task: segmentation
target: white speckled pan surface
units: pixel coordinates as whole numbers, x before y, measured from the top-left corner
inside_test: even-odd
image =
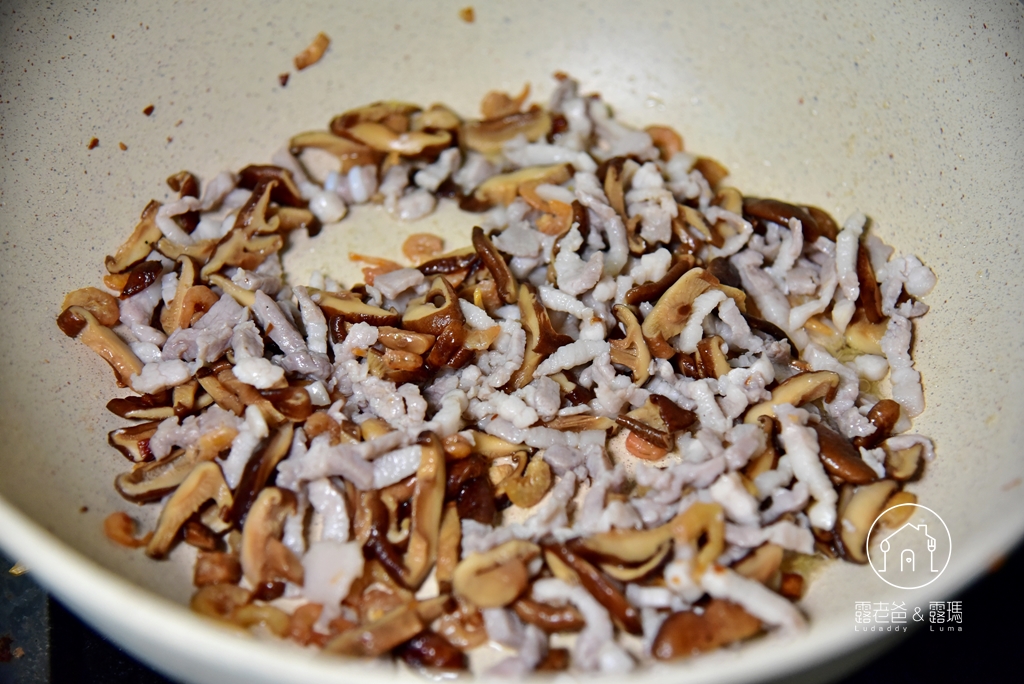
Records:
[[[946,520],[953,538],[953,560],[938,582],[916,593],[891,590],[864,567],[836,566],[814,583],[803,604],[814,622],[809,632],[786,643],[770,641],[636,676],[637,680],[750,681],[802,669],[865,645],[853,630],[853,602],[949,595],[984,569],[1024,531],[1024,338],[1021,252],[1024,213],[1024,5],[1018,2],[780,2],[476,3],[476,23],[460,22],[457,9],[467,2],[289,3],[31,3],[3,0],[0,11],[0,545],[87,620],[157,668],[188,682],[311,682],[389,678],[385,672],[229,634],[194,617],[183,607],[191,579],[183,553],[160,565],[105,540],[100,523],[109,511],[127,508],[111,485],[126,463],[106,445],[106,433],[122,422],[102,408],[114,389],[110,370],[95,355],[60,334],[53,321],[65,291],[97,283],[104,259],[128,234],[147,200],[169,195],[162,179],[184,167],[207,179],[222,169],[263,161],[293,132],[325,126],[334,113],[367,102],[391,97],[426,104],[442,100],[468,115],[488,89],[518,90],[525,81],[546,98],[555,69],[575,75],[585,90],[598,90],[629,124],[668,123],[684,134],[688,149],[718,158],[732,171],[735,185],[747,193],[817,204],[841,219],[857,208],[874,218],[878,235],[903,252],[917,254],[939,275],[930,313],[918,326],[915,351],[929,404],[916,429],[935,438],[938,457],[914,492]],[[348,249],[387,254],[412,230],[444,230],[453,240],[471,221],[432,218],[413,226],[398,226],[382,212],[364,210],[329,235],[297,245],[287,263],[301,280],[315,266],[345,276]],[[277,76],[320,29],[334,41],[324,59],[280,87]]]

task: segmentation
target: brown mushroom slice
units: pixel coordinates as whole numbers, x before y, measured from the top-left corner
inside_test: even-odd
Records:
[[[231,491],[224,479],[219,466],[210,462],[203,462],[196,465],[174,492],[164,507],[159,517],[153,537],[147,546],[146,552],[150,557],[159,558],[165,557],[179,530],[186,520],[199,511],[201,506],[211,499],[215,500],[215,511],[228,510],[232,503]]]
[[[558,417],[544,424],[547,427],[561,431],[576,432],[594,430],[606,431],[613,428],[617,424],[610,418],[602,416],[582,415],[568,415]]]
[[[146,462],[130,471],[119,475],[115,479],[115,489],[126,499],[135,503],[144,503],[159,500],[179,486],[184,481],[200,458],[200,450],[194,448],[185,450],[178,450],[159,460]]]
[[[106,517],[103,524],[105,536],[112,541],[127,548],[138,548],[147,545],[152,536],[151,532],[140,538],[135,537],[135,531],[136,523],[130,516],[122,511],[117,511]]]
[[[272,233],[277,231],[279,227],[279,220],[276,216],[268,218],[268,211],[273,193],[280,183],[276,178],[268,177],[257,183],[247,201],[238,211],[233,229],[245,231],[246,237],[251,237],[258,233]]]
[[[451,644],[440,635],[429,630],[425,630],[400,646],[396,651],[396,655],[409,665],[418,670],[433,673],[439,671],[449,673],[468,669],[468,660],[467,655]]]
[[[417,105],[398,101],[379,101],[364,106],[349,110],[333,118],[330,124],[331,131],[338,135],[343,135],[346,130],[360,123],[368,122],[383,123],[396,132],[402,132],[408,129],[410,117],[422,109]]]
[[[886,448],[885,467],[887,473],[891,478],[903,482],[913,479],[918,473],[923,462],[924,446],[919,443],[906,448],[897,450]]]
[[[420,464],[416,474],[414,490],[411,501],[411,519],[408,545],[404,558],[403,580],[408,588],[415,589],[421,585],[434,564],[437,557],[439,530],[443,511],[446,480],[445,473],[445,456],[440,441],[433,432],[420,434],[419,442],[422,452]]]
[[[660,280],[634,286],[627,291],[624,298],[625,303],[629,305],[637,305],[645,301],[651,301],[657,299],[688,271],[693,268],[696,262],[692,255],[680,255],[672,266]]]
[[[260,394],[269,402],[273,408],[289,420],[296,422],[301,422],[307,419],[313,412],[313,405],[309,394],[304,387],[289,386],[285,387],[261,390]]]
[[[654,528],[639,530],[626,530],[616,529],[592,535],[581,540],[580,545],[588,551],[604,559],[613,559],[626,563],[643,563],[656,555],[663,544],[674,537],[670,523]]]
[[[105,360],[113,369],[120,386],[128,386],[132,375],[141,374],[143,367],[142,363],[127,344],[109,328],[99,323],[95,316],[86,309],[79,306],[71,306],[58,317],[58,326],[66,334],[79,340]]]
[[[857,487],[842,512],[836,527],[845,557],[854,562],[863,564],[868,562],[866,542],[868,534],[873,523],[883,509],[885,503],[898,487],[898,483],[888,479]]]
[[[880,290],[870,258],[870,254],[864,244],[860,243],[858,248],[856,268],[859,284],[859,293],[857,301],[857,308],[863,311],[869,323],[874,324],[881,324],[885,319],[881,307],[882,299]]]
[[[772,398],[750,408],[745,415],[744,422],[749,424],[757,422],[761,416],[774,416],[774,407],[783,404],[790,404],[795,407],[819,399],[831,401],[834,397],[840,382],[840,377],[837,373],[830,371],[810,371],[797,374],[780,383],[772,392]]]
[[[225,266],[235,266],[248,270],[253,270],[263,263],[267,257],[276,252],[280,251],[283,246],[283,238],[276,234],[248,237],[243,229],[233,229],[226,238],[220,242],[210,260],[202,267],[201,276],[205,279]]]
[[[518,451],[526,449],[533,450],[521,444],[514,444],[499,437],[475,430],[471,431],[474,444],[473,449],[473,453],[480,454],[491,460],[512,454]]]
[[[496,175],[489,178],[479,185],[472,195],[476,200],[494,205],[499,204],[507,206],[513,202],[520,193],[520,189],[524,184],[529,183],[536,185],[543,184],[559,185],[566,182],[572,176],[571,167],[566,164],[553,164],[555,165],[525,167],[511,172]]]
[[[575,572],[581,584],[609,613],[613,620],[621,629],[636,635],[642,634],[642,627],[639,612],[629,603],[621,589],[610,578],[584,558],[575,549],[563,544],[550,544],[544,546],[544,550],[556,557]]]
[[[239,608],[232,613],[231,620],[234,624],[244,628],[250,628],[258,625],[279,638],[283,638],[288,633],[290,622],[290,616],[280,609],[270,605],[262,604],[248,604]]]
[[[416,266],[425,276],[450,274],[473,267],[479,260],[475,249],[470,245],[438,256]]]
[[[915,511],[914,505],[917,501],[917,497],[913,493],[905,491],[897,491],[888,499],[883,508],[883,512],[878,519],[878,525],[890,530],[896,530],[909,520]]]
[[[551,129],[552,121],[548,112],[537,107],[531,107],[528,111],[491,119],[466,122],[461,129],[460,139],[467,148],[487,155],[501,153],[504,144],[519,135],[524,135],[529,142],[534,142],[547,135]]]
[[[510,605],[526,588],[529,578],[527,563],[540,554],[540,547],[530,541],[512,540],[485,552],[468,554],[455,568],[452,578],[452,589],[454,594],[465,599],[480,608],[495,608]]]
[[[782,547],[771,543],[764,543],[736,564],[733,568],[738,574],[766,585],[775,576],[781,566],[784,554]]]
[[[697,361],[700,369],[705,377],[711,377],[716,379],[728,374],[732,369],[722,348],[724,340],[718,335],[701,339],[697,345]]]
[[[169,259],[176,261],[186,256],[195,260],[201,264],[208,262],[215,251],[219,241],[215,239],[198,240],[190,245],[180,245],[162,237],[156,244],[156,250],[161,254]]]
[[[526,335],[526,342],[523,364],[513,373],[505,391],[513,391],[526,386],[534,379],[534,372],[543,360],[558,348],[572,342],[571,338],[555,331],[547,311],[531,285],[524,283],[519,285],[518,301],[520,320]]]
[[[398,324],[402,317],[393,309],[387,310],[364,303],[353,294],[331,294],[310,288],[310,293],[314,300],[329,318],[339,318],[349,323],[366,323],[373,326],[392,326]]]
[[[253,190],[260,186],[271,187],[270,199],[274,202],[296,208],[305,208],[309,203],[302,198],[302,194],[295,182],[290,170],[275,165],[248,165],[239,172],[238,187]],[[269,185],[272,180],[274,185]]]
[[[395,153],[405,156],[416,156],[427,153],[439,151],[451,145],[452,137],[448,131],[442,130],[432,133],[425,131],[414,131],[406,133],[397,133],[382,123],[372,122],[361,122],[345,130],[345,135],[375,150],[385,153]]]
[[[650,340],[655,338],[665,343],[683,330],[690,316],[693,302],[702,294],[719,285],[719,281],[703,268],[694,268],[685,272],[658,300],[653,308],[643,321],[642,330],[644,337]]]
[[[878,402],[869,410],[867,417],[870,423],[875,426],[875,432],[864,437],[855,437],[852,444],[859,448],[873,449],[890,436],[892,431],[900,416],[901,409],[898,403],[890,399],[883,399]]]
[[[517,468],[517,471],[501,482],[497,490],[498,494],[504,493],[511,503],[521,508],[529,508],[540,502],[550,489],[553,481],[550,467],[542,457],[534,456],[524,468]],[[526,459],[525,452],[519,452],[523,454],[520,463],[525,463]]]
[[[240,559],[244,577],[254,586],[285,579],[298,585],[303,583],[303,568],[298,558],[279,541],[286,517],[296,512],[296,502],[293,494],[276,487],[267,487],[260,492],[247,517],[242,532]]]
[[[787,227],[789,219],[794,218],[800,221],[802,225],[804,238],[807,243],[812,243],[827,231],[828,227],[824,230],[819,225],[818,221],[807,208],[791,204],[775,199],[748,198],[743,198],[742,209],[743,216],[752,222],[768,221]],[[828,239],[835,240],[836,235],[834,234]]]
[[[448,281],[438,275],[432,280],[430,289],[422,296],[413,299],[409,302],[401,320],[404,327],[418,333],[427,334],[437,337],[450,328],[458,328],[465,332],[464,320],[456,293]]]
[[[243,470],[235,491],[233,504],[226,519],[237,525],[241,523],[259,495],[263,490],[280,461],[288,454],[294,433],[293,423],[285,423],[253,453]]]
[[[621,582],[633,582],[644,578],[664,562],[673,547],[672,542],[668,541],[662,545],[650,559],[638,565],[626,565],[607,562],[598,564],[599,568],[610,577]]]
[[[669,433],[627,414],[619,416],[615,419],[616,423],[630,431],[626,446],[629,451],[634,455],[647,460],[656,460],[666,454],[668,450],[674,446]],[[631,438],[638,438],[655,449],[645,449],[643,444],[629,443]]]
[[[453,131],[459,128],[462,122],[458,115],[443,104],[435,103],[412,118],[412,130],[433,129],[441,129]]]
[[[168,393],[164,391],[156,394],[149,394],[138,396],[131,395],[111,399],[106,405],[107,410],[123,418],[138,420],[161,420],[175,415]]]
[[[477,226],[472,229],[472,243],[481,260],[493,277],[499,295],[506,304],[517,303],[519,286],[515,277],[512,273],[504,259],[488,236],[484,234],[483,229]]]
[[[740,605],[719,599],[710,599],[700,612],[690,610],[673,613],[663,622],[652,644],[651,651],[654,658],[665,661],[678,659],[716,650],[726,645],[752,637],[761,631],[761,621],[747,612]]]
[[[461,537],[461,523],[456,503],[453,501],[446,504],[439,528],[437,550],[437,558],[435,568],[435,578],[442,592],[449,592],[451,588],[452,577],[459,560]]]
[[[527,598],[521,598],[512,603],[512,608],[516,614],[523,622],[536,626],[547,634],[564,633],[573,633],[581,631],[586,625],[585,619],[573,605],[554,606]]]
[[[311,148],[322,150],[336,157],[341,163],[341,172],[346,173],[352,168],[357,166],[376,165],[379,154],[368,146],[334,134],[328,131],[309,131],[293,136],[288,144],[293,154],[300,154],[304,149]]]
[[[688,507],[686,511],[677,515],[670,524],[677,543],[697,545],[700,540],[704,540],[703,546],[699,548],[694,565],[694,576],[698,577],[724,552],[725,538],[725,514],[720,504],[714,503],[695,502]]]
[[[856,447],[845,437],[822,423],[814,423],[809,426],[816,431],[819,448],[819,457],[827,472],[833,477],[856,485],[871,483],[878,479],[877,473],[862,459]]]
[[[340,655],[371,657],[381,656],[420,633],[426,626],[419,616],[413,604],[406,604],[395,608],[373,622],[346,630],[326,643],[323,651]]]
[[[627,307],[617,303],[613,308],[613,313],[616,318],[626,329],[626,335],[622,340],[611,340],[611,362],[630,368],[631,380],[638,385],[643,385],[650,376],[649,369],[652,358],[642,334],[641,326],[633,312]]]
[[[156,223],[156,215],[162,204],[154,200],[149,202],[143,211],[139,222],[125,243],[118,248],[113,256],[106,256],[105,265],[109,273],[114,274],[124,273],[137,263],[145,259],[154,248],[156,244],[162,237],[162,233]]]
[[[774,444],[775,426],[775,420],[770,416],[765,415],[758,418],[758,423],[764,433],[766,447],[761,453],[753,457],[743,471],[745,476],[751,481],[763,473],[776,467],[778,459],[778,454]]]
[[[153,460],[153,455],[149,448],[149,440],[155,433],[161,421],[157,420],[116,429],[110,432],[108,436],[108,443],[124,455],[128,460],[136,463]]]
[[[718,185],[729,175],[728,169],[714,159],[706,157],[699,157],[695,163],[693,168],[701,173],[706,179],[713,190],[716,190]]]
[[[100,324],[109,327],[115,326],[120,321],[120,314],[118,302],[113,296],[94,287],[87,287],[73,291],[65,296],[61,308],[62,312],[73,306],[78,306],[90,312]]]
[[[675,154],[684,150],[684,145],[683,138],[672,127],[661,125],[650,125],[644,129],[651,137],[653,143],[660,153],[662,158],[666,160],[670,159]]]
[[[191,288],[195,286],[198,274],[195,263],[192,258],[185,256],[178,259],[179,264],[177,285],[174,296],[169,304],[165,305],[160,312],[160,325],[164,332],[168,334],[181,327],[182,310],[186,295]]]

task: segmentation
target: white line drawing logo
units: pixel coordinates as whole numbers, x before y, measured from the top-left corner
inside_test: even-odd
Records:
[[[891,586],[902,589],[918,589],[933,583],[942,573],[948,564],[952,549],[951,535],[942,518],[931,509],[917,504],[903,503],[888,509],[876,518],[871,527],[866,541],[868,559],[876,575]],[[910,514],[898,528],[893,529],[878,523],[886,514],[891,520],[892,512],[905,507],[911,507]]]

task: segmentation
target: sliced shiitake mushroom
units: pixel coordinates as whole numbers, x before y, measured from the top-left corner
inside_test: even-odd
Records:
[[[250,196],[244,205],[238,211],[233,229],[244,231],[246,237],[250,238],[259,233],[272,233],[278,231],[280,220],[275,216],[268,216],[270,204],[274,191],[281,185],[280,181],[271,176],[266,176],[255,185]]]
[[[310,288],[310,294],[313,299],[330,319],[339,319],[349,323],[365,323],[375,326],[393,326],[399,323],[401,316],[393,309],[387,310],[364,303],[355,295],[351,293],[328,293]]]
[[[308,202],[302,198],[302,194],[295,182],[291,172],[287,169],[272,165],[248,165],[239,172],[238,188],[253,190],[262,185],[271,187],[270,199],[275,202],[290,207],[303,208],[307,206]],[[270,185],[270,181],[274,181],[273,186]]]
[[[643,334],[648,340],[656,339],[665,343],[683,330],[691,314],[693,302],[702,294],[719,285],[719,281],[703,268],[694,268],[687,271],[667,290],[663,293],[643,322],[642,328]]]
[[[526,588],[529,578],[527,563],[540,554],[540,547],[530,541],[512,540],[485,552],[468,554],[456,567],[452,577],[452,592],[480,608],[493,608],[507,606],[517,599]]]
[[[481,260],[493,277],[499,295],[506,304],[517,303],[519,286],[515,278],[504,259],[488,236],[484,234],[483,229],[476,225],[472,232],[472,243]]]
[[[240,560],[244,576],[254,586],[285,580],[302,585],[304,576],[303,567],[299,560],[280,540],[286,516],[296,513],[296,500],[291,492],[275,487],[267,487],[260,492],[247,516],[243,527]]]
[[[444,504],[446,482],[445,471],[445,456],[440,441],[434,433],[427,432],[420,435],[418,442],[422,452],[420,464],[416,474],[413,494],[411,500],[411,511],[409,539],[404,559],[403,582],[411,589],[416,589],[421,585],[434,564],[437,557],[439,532]]]
[[[760,417],[766,415],[774,417],[774,410],[776,406],[783,404],[790,404],[795,407],[819,399],[831,401],[834,397],[839,385],[840,377],[837,373],[830,371],[809,371],[796,374],[781,383],[773,390],[771,399],[757,404],[749,409],[745,415],[744,423],[756,423]]]
[[[625,293],[624,302],[629,305],[637,305],[642,302],[656,300],[688,271],[695,266],[696,260],[692,255],[685,254],[677,257],[676,261],[661,279],[632,287]]]
[[[524,135],[529,142],[533,142],[547,135],[552,125],[551,118],[547,111],[534,106],[525,112],[511,114],[498,118],[467,122],[462,126],[460,138],[467,148],[485,154],[495,154],[501,152],[504,144],[519,135]]]
[[[550,184],[559,185],[567,181],[572,176],[571,167],[565,164],[554,164],[556,165],[526,167],[515,171],[490,177],[478,186],[472,196],[478,201],[492,205],[500,204],[506,206],[512,203],[519,194],[522,186],[528,183],[535,186],[541,184]]]
[[[744,475],[751,481],[760,475],[776,467],[778,460],[778,454],[774,444],[774,436],[776,432],[776,424],[773,417],[765,415],[760,417],[757,421],[765,436],[765,449],[752,458],[744,470]]]
[[[626,305],[616,304],[613,308],[613,313],[616,318],[625,328],[627,335],[622,339],[611,340],[611,361],[629,368],[632,380],[638,385],[643,385],[650,376],[649,369],[652,358],[642,333],[641,326],[633,312]]]
[[[451,644],[439,634],[429,630],[425,630],[397,648],[396,653],[404,662],[415,668],[429,671],[436,670],[455,671],[468,669],[468,659],[465,653]]]
[[[864,354],[884,355],[881,345],[881,340],[887,330],[886,322],[873,323],[863,316],[855,316],[854,320],[847,326],[844,335],[847,346],[856,352]]]
[[[114,369],[116,377],[120,386],[129,386],[132,375],[141,374],[143,367],[142,363],[128,345],[108,327],[101,324],[92,313],[80,306],[71,306],[59,315],[57,320],[58,326],[69,337],[77,338],[101,357]]]
[[[545,552],[551,554],[575,572],[581,585],[607,610],[615,623],[622,629],[632,634],[642,634],[642,629],[639,612],[629,602],[616,582],[584,558],[578,551],[583,550],[582,544],[575,548],[562,544],[548,544],[544,546]]]
[[[346,174],[351,168],[358,166],[376,165],[379,154],[366,145],[334,134],[328,131],[309,131],[293,136],[290,141],[289,146],[293,154],[300,154],[304,149],[313,148],[322,150],[334,156],[340,161],[342,166],[341,171]]]
[[[843,555],[849,560],[862,564],[868,562],[867,549],[867,537],[873,523],[882,511],[885,504],[899,486],[895,481],[886,479],[857,487],[853,490],[840,514],[837,526],[837,537],[841,544]]]
[[[881,324],[885,319],[881,309],[882,298],[868,250],[861,242],[858,247],[856,267],[859,285],[859,293],[857,301],[857,308],[863,312],[870,324]]]
[[[349,110],[333,118],[330,124],[331,131],[337,135],[344,135],[347,130],[360,123],[382,123],[392,130],[397,133],[405,132],[409,127],[411,117],[422,109],[418,105],[397,101],[379,101],[364,106]]]
[[[793,217],[801,222],[804,238],[807,243],[814,243],[821,235],[833,241],[837,238],[838,228],[828,215],[820,209],[814,208],[813,214],[809,207],[795,205],[774,199],[761,199],[748,197],[743,200],[742,212],[744,217],[756,225],[763,221],[769,221],[786,227],[789,220]],[[819,218],[828,219],[819,223]]]
[[[275,431],[252,455],[244,468],[235,491],[233,504],[226,519],[237,525],[243,520],[264,488],[279,463],[288,454],[294,432],[293,423],[287,422]]]
[[[552,475],[550,467],[542,457],[535,456],[527,462],[527,456],[525,452],[518,452],[516,468],[513,473],[500,482],[496,490],[496,495],[506,495],[511,503],[522,508],[529,508],[539,503],[550,489],[552,484]]]
[[[878,479],[876,472],[862,459],[856,447],[845,437],[822,423],[813,423],[809,426],[816,431],[819,448],[819,457],[827,472],[834,478],[857,485],[871,483]]]
[[[162,233],[156,223],[156,215],[162,204],[154,200],[149,202],[143,211],[139,222],[125,243],[120,246],[113,256],[106,257],[105,264],[109,273],[114,274],[123,273],[148,256],[162,237]]]
[[[573,605],[554,606],[527,598],[521,598],[512,603],[512,608],[523,622],[536,626],[547,634],[580,632],[585,626],[585,619]]]
[[[698,549],[694,565],[694,576],[698,577],[724,552],[725,538],[725,514],[720,504],[715,503],[695,502],[671,521],[672,531],[677,543],[697,546],[700,542],[704,543]]]
[[[728,169],[714,159],[706,157],[698,157],[693,168],[701,173],[708,182],[714,192],[718,186],[729,174]]]
[[[210,462],[202,462],[195,466],[166,503],[159,517],[154,534],[146,549],[146,554],[154,558],[162,558],[167,554],[181,526],[209,500],[213,498],[215,516],[221,511],[229,509],[232,503],[232,493],[224,479],[219,466]],[[204,517],[204,522],[210,519]]]
[[[129,460],[136,463],[153,460],[153,455],[149,448],[149,440],[155,433],[161,421],[157,420],[116,429],[110,432],[108,436],[108,443],[119,451]]]
[[[209,261],[202,267],[201,276],[205,279],[217,272],[225,266],[235,266],[248,270],[254,270],[272,254],[278,252],[284,245],[283,239],[280,235],[274,234],[249,237],[244,229],[232,229],[226,238],[219,243]]]
[[[429,260],[416,267],[426,276],[450,274],[472,268],[480,261],[475,249],[471,245],[463,248],[452,251]]]
[[[323,649],[329,653],[352,656],[376,657],[386,653],[420,633],[426,627],[412,603],[401,605],[368,624],[354,627],[343,632],[326,643]]]
[[[698,342],[696,359],[699,371],[703,377],[719,378],[729,373],[732,369],[722,348],[724,340],[718,335],[710,337],[705,337]]]
[[[524,283],[519,285],[518,302],[520,313],[520,320],[526,335],[526,343],[523,363],[513,374],[506,388],[508,392],[527,386],[534,378],[534,372],[543,360],[557,349],[571,342],[571,338],[555,331],[546,309],[537,296],[536,292],[531,285]]]
[[[893,449],[886,447],[885,468],[888,475],[893,479],[904,482],[912,479],[919,473],[923,459],[924,446],[919,443],[903,449]]]
[[[398,133],[382,123],[366,121],[345,129],[345,136],[382,153],[395,153],[402,156],[413,157],[426,154],[437,154],[452,143],[452,134],[444,129],[429,133],[424,130]]]
[[[118,302],[113,296],[94,287],[86,287],[74,291],[65,296],[61,308],[62,312],[73,306],[79,306],[92,313],[99,323],[108,327],[113,327],[119,322],[120,314]]]
[[[784,550],[778,545],[771,543],[764,543],[735,565],[733,569],[739,574],[750,579],[753,579],[764,584],[768,584],[778,571],[783,560]]]
[[[193,584],[197,587],[203,587],[211,585],[230,584],[237,584],[242,576],[241,566],[238,557],[234,553],[211,551],[200,551],[197,555],[193,576]]]
[[[727,645],[756,635],[762,628],[760,620],[746,612],[740,605],[719,599],[710,599],[699,612],[694,609],[672,613],[662,624],[652,644],[651,653],[657,660],[673,660],[715,650]]]
[[[867,417],[870,423],[875,426],[875,432],[864,437],[855,437],[852,444],[859,448],[872,449],[889,437],[900,416],[901,409],[898,403],[890,399],[883,399],[878,402],[869,410]]]
[[[431,282],[431,287],[425,294],[410,301],[401,319],[403,327],[418,333],[439,336],[447,329],[454,328],[461,330],[464,337],[465,331],[464,319],[455,290],[443,277],[437,276]]]

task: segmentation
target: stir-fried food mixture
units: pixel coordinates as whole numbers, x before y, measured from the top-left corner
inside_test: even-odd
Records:
[[[107,260],[103,286],[69,293],[57,324],[110,362],[119,385],[133,391],[106,406],[132,423],[110,433],[109,441],[130,463],[114,484],[126,501],[161,507],[155,527],[141,538],[123,511],[106,519],[107,535],[156,559],[195,548],[193,611],[338,655],[395,658],[417,668],[466,669],[511,677],[539,670],[623,672],[651,661],[683,658],[768,634],[791,635],[807,624],[799,604],[818,558],[866,562],[866,535],[876,516],[916,497],[905,488],[933,456],[930,440],[907,431],[924,406],[921,381],[911,358],[912,326],[936,277],[913,256],[895,256],[858,213],[839,224],[819,207],[743,195],[717,161],[688,152],[679,133],[663,125],[636,130],[613,118],[606,104],[560,73],[548,107],[526,104],[528,94],[487,93],[479,119],[466,119],[444,106],[381,102],[337,115],[327,129],[297,134],[269,163],[221,173],[201,183],[188,171],[167,179],[178,199],[148,204],[127,240]],[[320,271],[305,286],[286,281],[279,256],[290,230],[341,230],[350,205],[413,221],[445,200],[479,215],[479,225],[456,246],[428,233],[413,234],[398,254],[359,255],[366,281],[346,287]],[[886,512],[881,524],[902,525],[905,507]]]

